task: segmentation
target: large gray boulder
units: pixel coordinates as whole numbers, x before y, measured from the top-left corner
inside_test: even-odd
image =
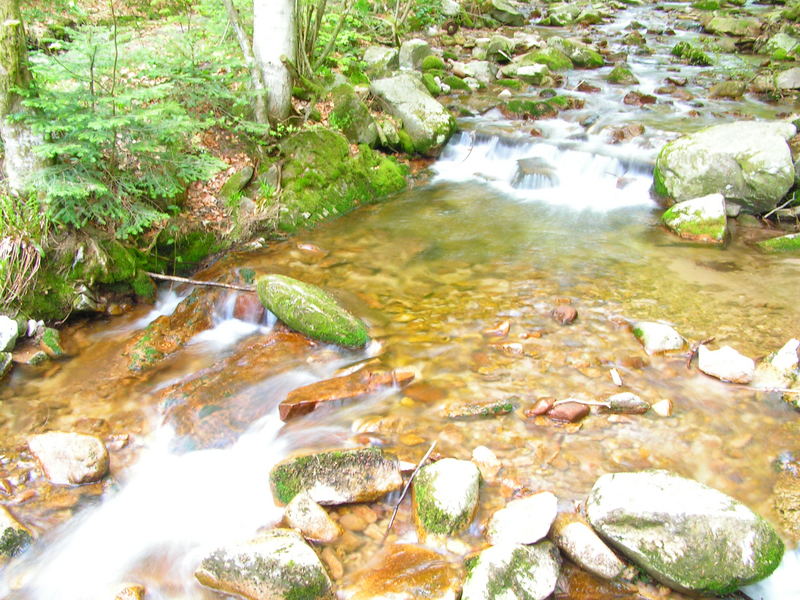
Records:
[[[366,73],[371,77],[384,77],[399,68],[399,54],[397,49],[383,46],[370,46],[364,51],[363,59],[366,64]]]
[[[399,52],[399,66],[403,69],[410,69],[419,70],[424,59],[432,53],[431,47],[425,40],[419,39],[411,39],[402,43]]]
[[[717,193],[742,205],[748,212],[759,214],[769,211],[784,197],[794,183],[795,173],[787,141],[797,132],[793,124],[784,122],[738,122],[714,126],[680,138],[664,146],[657,159],[654,174],[654,187],[657,194],[681,201]]]
[[[463,588],[462,600],[543,600],[553,593],[558,579],[561,561],[558,551],[551,541],[543,541],[531,546],[518,544],[504,544],[487,548],[480,553],[471,566]]]
[[[330,597],[331,581],[316,553],[303,539],[299,533],[286,529],[276,529],[246,543],[217,549],[203,559],[194,576],[204,585],[227,594],[236,594],[252,600],[288,600],[300,598],[312,600]]]
[[[377,80],[372,82],[370,89],[372,93],[384,106],[391,115],[402,121],[404,130],[410,137],[415,150],[420,154],[435,155],[447,141],[455,129],[455,121],[452,115],[436,100],[428,92],[418,75],[411,73],[401,73],[392,77]]]
[[[509,0],[491,0],[491,4],[490,15],[498,21],[504,24],[515,26],[521,26],[525,24],[526,18],[519,5]]]
[[[774,529],[762,518],[731,497],[697,482],[666,471],[646,471],[603,475],[597,480],[587,500],[587,515],[591,524],[609,543],[657,580],[676,590],[697,595],[728,595],[742,586],[764,579],[775,570],[782,559],[784,546]]]
[[[18,333],[18,323],[13,319],[5,315],[0,315],[0,351],[12,351],[17,341]]]

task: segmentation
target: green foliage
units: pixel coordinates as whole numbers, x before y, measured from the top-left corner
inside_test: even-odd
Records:
[[[14,197],[3,193],[0,197],[0,255],[0,306],[9,307],[23,294],[38,272],[44,252],[45,242],[49,233],[50,227],[47,215],[42,213],[39,202],[35,196],[28,198]]]
[[[178,101],[180,86],[152,73],[142,78],[125,68],[115,32],[92,27],[71,30],[68,42],[54,40],[51,45],[62,52],[51,57],[39,56],[33,66],[39,93],[24,100],[28,111],[19,117],[47,141],[37,150],[51,164],[35,175],[35,188],[43,195],[48,216],[55,225],[79,228],[92,224],[103,226],[121,239],[139,235],[174,212],[189,183],[212,176],[224,164],[198,149],[195,137],[210,122],[190,114]]]

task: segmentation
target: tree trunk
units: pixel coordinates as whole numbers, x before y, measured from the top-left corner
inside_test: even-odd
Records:
[[[281,60],[282,55],[295,63],[296,45],[295,0],[254,0],[253,50],[256,62],[261,71],[263,81],[268,91],[268,110],[270,118],[274,120],[283,120],[290,114],[292,82],[290,73]]]
[[[28,88],[31,84],[31,75],[28,69],[24,29],[19,9],[18,0],[0,0],[0,132],[5,148],[4,170],[8,187],[12,193],[19,194],[26,191],[26,184],[32,173],[43,165],[44,161],[33,152],[34,148],[41,143],[41,138],[21,123],[15,123],[8,120],[8,115],[23,110],[22,98],[13,88]]]
[[[251,84],[254,94],[252,105],[257,123],[269,125],[266,97],[266,92],[260,68],[256,64],[253,54],[250,40],[240,22],[238,13],[233,3],[233,0],[223,0],[228,16],[230,22],[236,33],[242,53],[244,57],[246,65],[250,73]]]

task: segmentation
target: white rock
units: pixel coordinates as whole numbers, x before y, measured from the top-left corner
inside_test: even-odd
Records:
[[[752,382],[754,387],[758,387],[766,390],[773,389],[789,388],[798,378],[798,349],[800,345],[800,341],[793,338],[786,343],[779,351],[768,356],[757,365]]]
[[[706,374],[728,382],[739,383],[748,383],[752,381],[755,369],[755,364],[753,360],[744,356],[729,346],[725,346],[715,351],[710,350],[702,344],[698,349],[698,368]]]
[[[668,417],[672,415],[673,411],[673,404],[671,400],[667,399],[662,399],[651,405],[651,410],[661,417]]]
[[[490,547],[479,554],[465,581],[461,600],[543,600],[552,594],[556,585],[561,563],[558,551],[550,541],[543,541],[533,546],[504,544]]]
[[[551,537],[561,551],[582,568],[604,579],[614,579],[620,576],[625,569],[625,565],[616,555],[600,538],[591,527],[576,515],[563,513],[556,518],[551,534]]]
[[[304,491],[295,496],[285,509],[284,518],[288,526],[300,531],[306,539],[317,542],[329,543],[337,539],[342,532],[341,527],[331,519],[327,512]]]
[[[419,69],[423,60],[426,56],[431,55],[432,51],[429,45],[425,40],[419,39],[411,39],[402,43],[399,53],[399,65],[401,69]]]
[[[482,477],[488,481],[493,481],[502,466],[495,454],[492,450],[485,446],[478,446],[473,449],[472,456],[472,460],[478,467]]]
[[[470,523],[474,515],[477,504],[480,478],[480,474],[476,465],[470,461],[446,458],[421,468],[413,483],[415,516],[422,534],[438,534],[451,535],[464,530]]]
[[[675,329],[668,325],[662,323],[654,322],[640,321],[635,324],[633,328],[633,332],[635,336],[643,345],[646,352],[650,354],[680,350],[684,348],[686,343],[684,339]]]
[[[285,600],[300,597],[310,600],[330,597],[331,580],[316,553],[296,531],[284,529],[275,529],[248,542],[218,549],[205,557],[195,572],[195,576],[203,585],[228,594],[237,594],[252,600]]]
[[[542,492],[530,496],[510,501],[505,507],[495,512],[490,521],[487,530],[487,538],[492,545],[507,544],[533,544],[546,536],[557,514],[557,499],[555,495],[549,492]]]
[[[94,436],[76,433],[56,432],[50,432],[33,436],[28,441],[28,446],[41,465],[49,481],[58,484],[83,484],[98,481],[107,474],[109,466],[109,457],[106,447],[100,439]]]
[[[0,352],[12,351],[16,343],[19,331],[17,322],[6,315],[0,315]]]

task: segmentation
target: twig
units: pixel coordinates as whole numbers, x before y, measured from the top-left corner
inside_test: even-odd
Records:
[[[256,291],[254,287],[250,286],[239,286],[239,285],[197,280],[176,276],[160,274],[149,272],[145,272],[145,274],[155,279],[184,283],[203,286],[218,287],[247,292],[252,292]]]
[[[793,194],[786,202],[781,205],[777,206],[773,209],[761,217],[762,221],[768,219],[771,215],[780,210],[784,208],[796,200],[795,196]]]
[[[381,542],[381,546],[385,542],[391,530],[400,506],[406,495],[417,473],[427,460],[438,442],[434,441],[417,465],[411,475],[402,492],[400,497],[395,506],[385,533]]]

